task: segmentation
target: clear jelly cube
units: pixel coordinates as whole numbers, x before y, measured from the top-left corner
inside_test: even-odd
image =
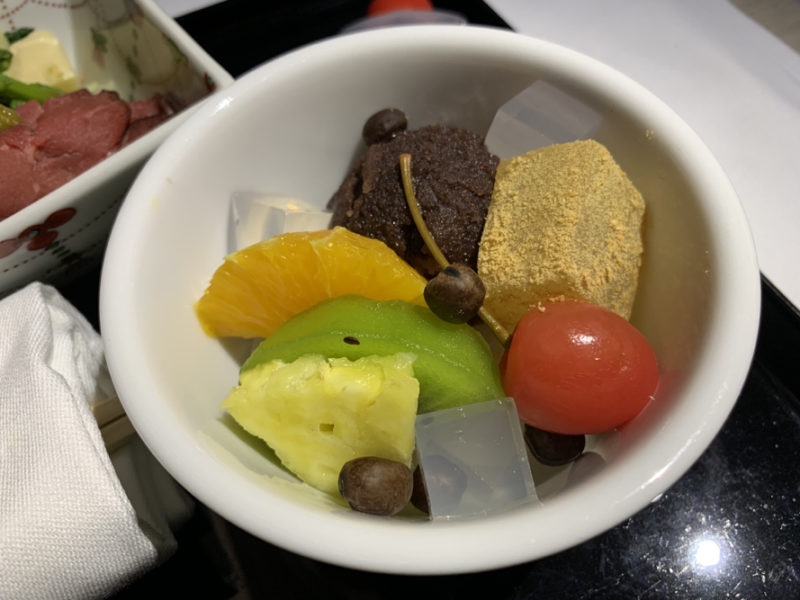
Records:
[[[491,152],[503,159],[523,154],[535,149],[553,144],[571,142],[576,140],[589,138],[598,129],[602,122],[601,115],[581,101],[545,81],[537,81],[504,104],[497,112],[485,138],[485,143]]]
[[[321,230],[328,228],[331,216],[330,212],[317,210],[301,199],[282,195],[248,191],[240,191],[232,194],[231,203],[231,228],[229,236],[229,250],[233,252],[274,236],[288,232]]]
[[[418,458],[427,493],[430,515],[434,519],[449,519],[479,516],[504,511],[525,503],[538,503],[522,431],[514,402],[509,397],[475,404],[418,415],[416,421],[416,439]]]

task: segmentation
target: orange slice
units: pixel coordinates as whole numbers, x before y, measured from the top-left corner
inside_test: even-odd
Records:
[[[214,337],[266,338],[292,316],[307,309],[328,298],[351,294],[361,295],[376,300],[399,299],[425,306],[423,295],[426,280],[383,242],[353,233],[340,226],[331,230],[285,233],[230,254],[216,271],[203,295],[195,304],[196,314],[205,332]]]

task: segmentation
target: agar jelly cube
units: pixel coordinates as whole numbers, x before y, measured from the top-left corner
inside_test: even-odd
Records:
[[[538,80],[504,104],[497,112],[485,137],[485,142],[489,151],[503,159],[523,154],[537,148],[591,137],[604,121],[599,113],[568,93],[545,81]]]
[[[419,465],[425,484],[431,518],[436,519],[453,519],[486,515],[507,510],[526,503],[538,503],[521,427],[514,402],[510,397],[417,415],[416,423],[416,440]]]
[[[246,191],[238,191],[233,193],[231,198],[228,249],[233,252],[274,236],[287,232],[320,230],[328,228],[331,216],[330,212],[317,210],[309,204],[298,198],[283,195]]]

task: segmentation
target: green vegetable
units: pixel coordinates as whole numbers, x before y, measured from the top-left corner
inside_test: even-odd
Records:
[[[11,32],[5,32],[5,37],[9,44],[13,43],[22,39],[28,36],[35,29],[28,27],[24,27]]]
[[[0,49],[0,73],[4,72],[10,65],[13,55],[9,50],[5,49]]]
[[[24,38],[32,32],[33,28],[23,28],[10,32],[3,32],[0,29],[0,73],[6,71],[9,67],[13,58],[13,54],[9,48],[11,44]]]
[[[37,83],[31,84],[27,84],[7,76],[0,73],[0,103],[13,107],[29,100],[36,100],[41,103],[43,103],[50,98],[62,95],[62,91],[52,87]]]
[[[0,132],[10,128],[18,124],[22,121],[16,111],[10,108],[0,104]]]

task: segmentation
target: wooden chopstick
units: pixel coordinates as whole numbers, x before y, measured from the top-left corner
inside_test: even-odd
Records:
[[[125,444],[135,434],[135,430],[126,415],[118,397],[114,396],[97,404],[92,407],[92,411],[96,420],[101,433],[102,438],[108,452],[112,452]]]

